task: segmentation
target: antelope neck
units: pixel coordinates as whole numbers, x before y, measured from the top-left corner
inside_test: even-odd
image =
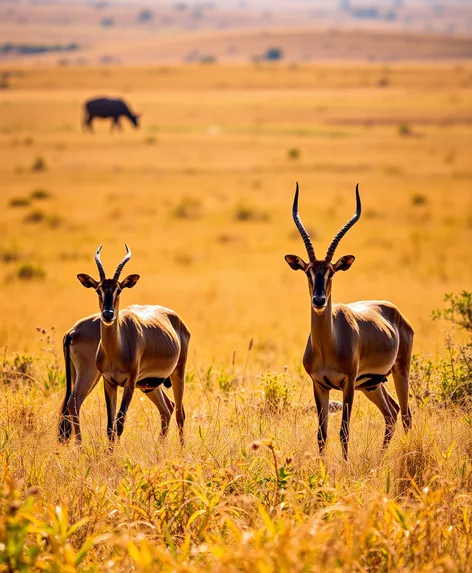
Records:
[[[329,349],[332,345],[334,340],[333,331],[333,322],[332,313],[331,294],[328,298],[326,306],[322,313],[318,314],[311,306],[311,344],[313,349],[318,349],[323,355],[325,350]]]
[[[119,310],[117,307],[115,311],[116,318],[111,325],[104,324],[103,320],[100,320],[101,346],[107,357],[117,356],[121,347],[121,340],[119,324]]]

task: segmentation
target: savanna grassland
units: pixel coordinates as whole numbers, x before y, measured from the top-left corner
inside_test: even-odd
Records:
[[[0,530],[0,561],[4,571],[238,571],[255,572],[330,571],[470,571],[472,567],[472,417],[466,402],[450,399],[436,372],[458,374],[435,360],[461,361],[451,341],[445,350],[443,329],[452,330],[449,321],[432,321],[431,310],[443,306],[444,293],[470,290],[472,223],[472,65],[468,63],[381,65],[192,65],[169,67],[17,67],[4,70],[0,102],[0,285],[0,347],[3,351],[0,433],[3,491]],[[300,185],[300,212],[320,256],[355,209],[355,184],[360,183],[363,217],[342,241],[336,254],[355,254],[353,269],[334,278],[333,301],[387,299],[397,304],[416,329],[412,401],[414,427],[407,437],[399,425],[389,450],[382,456],[383,419],[361,395],[356,395],[348,465],[342,459],[339,442],[340,414],[331,415],[327,455],[319,459],[316,441],[317,425],[311,386],[300,362],[309,329],[309,301],[305,276],[291,271],[282,257],[289,252],[305,256],[303,244],[290,215],[296,180]],[[96,294],[78,284],[77,273],[97,274],[92,255],[103,242],[102,261],[110,274],[123,255],[126,241],[134,254],[126,270],[142,276],[135,289],[122,293],[122,303],[162,304],[178,311],[192,332],[185,398],[187,416],[185,448],[180,448],[174,423],[166,442],[159,438],[160,422],[157,411],[141,393],[134,396],[122,440],[113,453],[107,452],[103,390],[94,391],[81,410],[84,447],[56,443],[58,411],[64,390],[61,338],[74,321],[98,309]],[[108,122],[96,122],[94,135],[81,131],[83,100],[100,94],[122,95],[142,117],[139,131],[123,120],[123,132],[110,134]],[[468,337],[458,330],[453,336],[464,343]]]

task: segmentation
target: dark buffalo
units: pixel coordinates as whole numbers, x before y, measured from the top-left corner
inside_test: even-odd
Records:
[[[112,118],[111,131],[116,127],[122,129],[120,122],[120,116],[126,116],[137,129],[139,126],[138,121],[141,114],[133,114],[126,103],[122,99],[100,98],[95,98],[87,101],[84,106],[85,110],[83,127],[93,132],[92,122],[95,117],[102,118]]]

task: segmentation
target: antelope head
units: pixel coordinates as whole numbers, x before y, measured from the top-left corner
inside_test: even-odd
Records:
[[[317,259],[315,255],[314,249],[309,235],[300,219],[298,212],[298,200],[299,188],[297,183],[292,213],[294,221],[300,233],[305,245],[307,251],[309,262],[306,262],[298,256],[294,255],[286,255],[285,259],[289,265],[294,270],[303,270],[307,276],[308,280],[310,296],[312,301],[312,307],[317,314],[322,314],[326,307],[331,294],[332,278],[337,271],[345,271],[350,268],[355,259],[354,255],[344,255],[333,264],[332,259],[336,249],[340,241],[350,228],[359,220],[361,213],[361,203],[357,184],[356,189],[356,213],[342,228],[333,239],[324,259]]]
[[[100,280],[97,281],[87,274],[78,274],[77,277],[83,286],[87,288],[94,288],[98,295],[102,321],[105,325],[110,326],[115,321],[118,316],[120,294],[124,288],[133,288],[141,276],[137,274],[132,274],[127,276],[124,280],[120,281],[119,278],[123,268],[131,257],[131,252],[127,244],[125,245],[127,253],[118,266],[113,277],[107,279],[104,269],[100,259],[100,253],[102,246],[101,244],[95,253],[95,260],[98,268]]]

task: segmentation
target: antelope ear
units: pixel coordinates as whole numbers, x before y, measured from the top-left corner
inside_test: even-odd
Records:
[[[284,256],[286,261],[293,270],[301,270],[305,271],[308,265],[298,256],[289,254]]]
[[[340,270],[345,271],[349,269],[353,263],[355,259],[356,258],[352,255],[347,255],[343,256],[333,265],[335,272],[340,271]]]
[[[78,279],[85,288],[92,288],[96,289],[99,283],[94,279],[90,276],[86,274],[78,274],[77,277]]]
[[[136,284],[138,281],[140,277],[140,275],[136,274],[131,274],[126,277],[122,282],[121,280],[120,287],[121,289],[128,288],[133,288]]]

